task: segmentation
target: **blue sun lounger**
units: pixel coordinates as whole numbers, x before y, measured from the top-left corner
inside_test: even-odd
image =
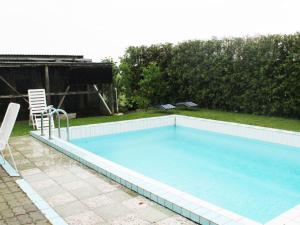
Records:
[[[175,104],[178,106],[185,106],[190,108],[191,107],[196,107],[199,105],[193,102],[180,102]]]
[[[165,110],[174,109],[176,108],[174,105],[170,104],[163,104],[165,105],[160,105],[160,109],[161,108]]]

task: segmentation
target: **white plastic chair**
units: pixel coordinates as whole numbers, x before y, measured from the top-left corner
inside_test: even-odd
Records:
[[[45,90],[43,89],[29,89],[28,92],[29,106],[30,114],[30,118],[29,123],[30,121],[34,129],[41,129],[41,114],[43,110],[47,107]],[[47,115],[48,114],[45,114],[44,119],[44,127],[47,128],[49,123],[49,119]],[[51,125],[53,129],[54,127],[54,122],[52,118]]]
[[[10,136],[14,126],[20,107],[20,105],[15,103],[10,103],[8,107],[4,118],[0,128],[0,151],[4,161],[5,162],[3,153],[6,147],[8,147],[7,148],[9,152],[14,166],[16,171],[18,171],[16,166],[14,158],[12,154],[11,149],[8,142]]]

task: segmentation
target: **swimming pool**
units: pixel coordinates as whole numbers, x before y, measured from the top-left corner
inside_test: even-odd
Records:
[[[235,218],[242,224],[263,224],[298,206],[300,202],[300,151],[297,140],[300,134],[291,132],[284,132],[272,129],[212,121],[178,116],[171,116],[157,122],[154,118],[141,120],[136,122],[119,123],[102,124],[101,129],[97,132],[98,125],[94,125],[94,129],[90,127],[89,131],[82,129],[74,129],[70,144],[65,142],[61,149],[67,149],[72,145],[73,151],[69,150],[69,154],[74,154],[74,150],[81,151],[81,156],[74,159],[81,160],[86,156],[91,157],[88,166],[96,165],[95,156],[101,158],[105,163],[112,162],[105,171],[110,171],[110,177],[120,183],[138,192],[143,183],[134,176],[145,178],[148,183],[160,185],[154,187],[144,188],[143,195],[152,199],[150,194],[156,192],[156,202],[160,203],[158,197],[175,204],[167,208],[179,211],[183,215],[197,222],[202,222],[194,216],[201,216],[216,224],[226,224],[226,219],[216,215],[216,213],[227,216],[232,212],[231,219]],[[200,199],[196,205],[188,204],[180,199],[175,199],[179,196],[183,196],[191,202],[196,199]],[[163,188],[173,187],[174,195],[166,194]],[[116,168],[126,169],[120,176],[116,176]],[[199,210],[201,204],[209,209],[210,213]],[[62,142],[59,138],[51,142]],[[253,137],[256,128],[257,137]],[[286,135],[290,135],[287,141]],[[212,127],[210,123],[215,123]]]

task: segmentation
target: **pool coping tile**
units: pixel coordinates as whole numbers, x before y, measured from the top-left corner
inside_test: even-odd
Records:
[[[28,182],[23,179],[20,179],[16,180],[16,182],[19,186],[25,193],[29,198],[36,206],[45,216],[53,225],[67,225],[67,223],[63,220],[61,216],[59,216],[47,202],[32,188]]]
[[[0,154],[0,166],[2,166],[2,167],[10,176],[14,177],[18,177],[21,175],[18,173],[19,172],[14,169],[16,168],[13,168],[7,160],[5,160]]]

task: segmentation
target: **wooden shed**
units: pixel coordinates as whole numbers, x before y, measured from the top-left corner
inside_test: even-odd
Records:
[[[112,84],[112,64],[108,63],[96,63],[89,59],[85,59],[82,55],[0,55],[0,117],[3,117],[4,113],[9,102],[16,102],[21,104],[21,110],[19,119],[28,119],[28,102],[27,89],[44,88],[47,96],[47,103],[66,110],[68,112],[73,112],[80,116],[97,115],[114,111],[114,94]]]

